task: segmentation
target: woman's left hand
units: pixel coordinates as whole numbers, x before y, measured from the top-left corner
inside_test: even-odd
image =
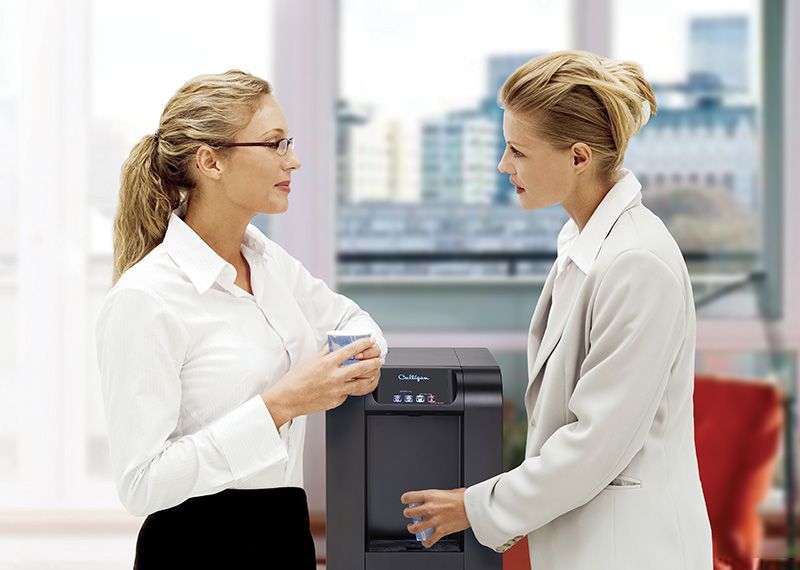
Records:
[[[403,510],[403,515],[408,518],[423,517],[422,522],[415,524],[409,524],[407,528],[412,535],[433,527],[433,534],[427,539],[421,543],[428,549],[445,536],[465,530],[471,526],[466,513],[464,502],[464,488],[450,490],[428,490],[407,492],[402,495],[401,500],[402,504],[420,504]]]

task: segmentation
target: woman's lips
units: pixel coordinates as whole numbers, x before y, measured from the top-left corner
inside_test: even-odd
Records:
[[[521,194],[526,191],[525,190],[525,189],[518,186],[516,188],[516,192],[517,194]]]

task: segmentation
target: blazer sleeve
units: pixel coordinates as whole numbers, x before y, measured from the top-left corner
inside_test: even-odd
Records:
[[[686,308],[683,287],[665,263],[649,251],[636,249],[623,252],[614,259],[600,281],[591,311],[590,344],[568,407],[577,420],[560,428],[544,443],[538,456],[528,458],[517,468],[468,488],[465,493],[465,505],[469,521],[479,542],[492,548],[540,528],[559,516],[588,502],[621,473],[643,446],[666,388],[672,366],[685,340]]]
[[[381,329],[368,313],[362,309],[352,300],[331,290],[324,281],[315,277],[296,259],[277,244],[270,242],[274,252],[280,261],[287,284],[316,334],[317,346],[323,346],[327,340],[327,330],[364,329],[371,332],[381,351],[381,358],[385,357],[388,351],[388,345]]]
[[[97,352],[107,424],[112,468],[120,499],[127,511],[135,516],[144,516],[179,504],[188,498],[211,493],[226,488],[232,482],[269,467],[279,465],[288,459],[287,449],[260,395],[255,396],[195,433],[174,437],[181,406],[181,382],[179,374],[188,349],[189,335],[181,320],[155,292],[131,288],[117,288],[108,294],[100,311],[96,327]]]

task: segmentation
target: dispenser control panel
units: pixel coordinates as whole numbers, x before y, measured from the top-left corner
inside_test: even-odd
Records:
[[[455,398],[455,378],[453,369],[413,369],[383,368],[376,395],[376,402],[390,404],[443,405],[452,403]]]

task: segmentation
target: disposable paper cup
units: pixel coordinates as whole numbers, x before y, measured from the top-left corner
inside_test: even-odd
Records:
[[[429,528],[415,534],[417,541],[421,542],[427,539],[431,536],[433,532],[433,528]],[[417,524],[424,519],[421,517],[412,517],[413,524]],[[411,508],[419,506],[421,504],[413,503],[408,506]]]
[[[328,348],[331,353],[351,343],[364,338],[371,338],[371,333],[363,331],[344,330],[340,331],[333,330],[327,332],[328,342]],[[343,365],[348,365],[360,362],[354,358],[350,358],[343,362]]]

